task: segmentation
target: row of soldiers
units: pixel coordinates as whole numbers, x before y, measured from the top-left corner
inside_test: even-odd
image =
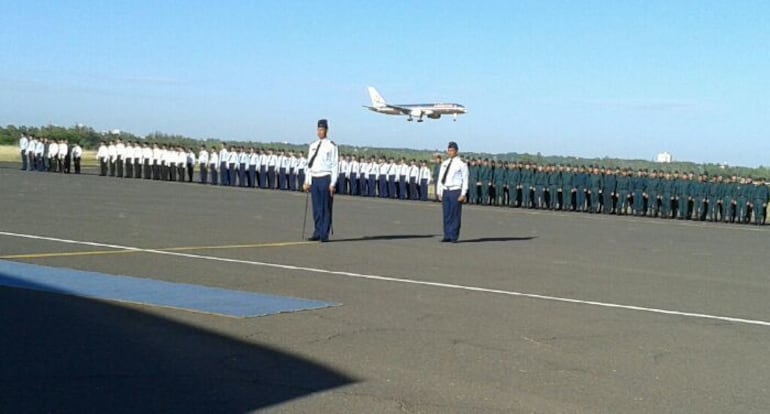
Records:
[[[197,168],[198,182],[205,184],[300,191],[305,178],[307,159],[302,151],[297,152],[239,146],[201,147],[197,150],[179,146],[142,142],[124,142],[117,140],[100,143],[96,156],[100,166],[100,175],[119,177],[192,182]],[[428,200],[429,184],[434,181],[431,170],[426,161],[408,161],[404,158],[399,162],[372,157],[359,159],[355,154],[340,157],[337,192],[348,195],[417,200]]]
[[[741,177],[687,173],[606,168],[597,166],[544,166],[531,163],[513,162],[498,163],[494,161],[474,159],[469,161],[470,186],[468,198],[470,203],[475,204],[623,215],[630,215],[704,221],[765,224],[770,190],[764,178]]]
[[[66,173],[70,173],[74,163],[74,173],[79,174],[81,170],[81,163],[83,151],[81,146],[77,143],[70,145],[68,141],[64,140],[57,140],[31,135],[30,136],[22,135],[19,141],[19,147],[22,164],[22,170],[35,171],[42,171]]]
[[[468,200],[470,204],[622,215],[629,215],[718,222],[765,224],[770,190],[764,178],[743,177],[671,172],[606,168],[598,166],[567,166],[539,165],[527,162],[499,162],[472,158],[468,163],[470,179]],[[305,178],[307,160],[303,152],[286,151],[238,146],[201,147],[197,150],[178,146],[144,142],[115,141],[101,143],[97,152],[101,175],[173,181],[193,181],[197,169],[198,182],[205,184],[300,191]],[[340,156],[337,192],[348,195],[426,201],[432,198],[431,184],[436,182],[442,157],[437,157],[433,162],[379,157],[361,157],[352,154]],[[79,174],[82,149],[78,146],[37,137],[23,137],[20,141],[23,169],[49,170],[69,172],[69,158],[75,159],[75,169]]]

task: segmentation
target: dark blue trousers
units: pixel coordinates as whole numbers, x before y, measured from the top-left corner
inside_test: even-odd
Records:
[[[217,167],[215,164],[211,164],[211,172],[210,170],[211,178],[211,184],[214,185],[218,185],[218,174]]]
[[[200,182],[201,184],[205,184],[207,183],[208,173],[206,164],[200,164]]]
[[[368,177],[367,195],[370,197],[374,197],[377,195],[376,184],[376,176],[372,175]]]
[[[240,163],[238,173],[239,171],[239,186],[241,187],[245,187],[246,185],[246,164],[244,163]]]
[[[409,191],[408,193],[409,199],[414,200],[418,200],[418,196],[417,187],[418,185],[416,177],[409,177]]]
[[[248,172],[249,176],[249,186],[253,189],[256,185],[256,165],[250,163]]]
[[[386,198],[389,196],[388,187],[388,181],[386,176],[382,175],[379,180],[380,182],[380,189],[379,194],[380,198]]]
[[[297,191],[297,175],[295,170],[291,169],[290,170],[288,176],[288,189],[291,191]]]
[[[260,166],[259,179],[259,183],[261,188],[266,189],[267,187],[267,168],[265,165],[261,165],[263,166]]]
[[[312,177],[311,194],[313,209],[314,229],[313,238],[319,238],[323,241],[328,240],[332,222],[332,205],[333,199],[329,190],[331,183],[331,176],[323,177]]]
[[[444,191],[442,196],[444,239],[451,241],[458,241],[461,224],[462,205],[458,200],[461,194],[461,190],[455,190],[451,191]]]
[[[27,157],[26,150],[21,150],[22,168],[20,169],[25,170],[27,170],[28,161]]]
[[[352,195],[357,195],[359,194],[359,190],[358,186],[359,182],[358,178],[358,174],[351,174],[350,181],[350,189],[349,194]]]
[[[399,191],[398,198],[403,200],[407,198],[407,180],[406,176],[399,176]]]
[[[268,166],[267,175],[267,188],[271,189],[275,189],[276,187],[276,171],[274,166]]]
[[[427,201],[428,199],[428,180],[426,179],[421,179],[420,182],[420,186],[419,197],[421,201]]]
[[[229,181],[228,180],[229,176],[227,170],[227,163],[225,160],[224,162],[220,161],[220,170],[219,168],[220,176],[220,185],[224,185],[222,186],[228,185]]]
[[[280,169],[279,167],[278,180],[278,189],[283,190],[289,189],[288,188],[287,171],[285,168],[281,167]]]

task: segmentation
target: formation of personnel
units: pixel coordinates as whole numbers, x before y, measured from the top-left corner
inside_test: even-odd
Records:
[[[30,136],[22,135],[19,141],[19,146],[22,164],[22,170],[35,171],[46,171],[51,172],[70,173],[74,164],[74,173],[80,174],[83,151],[78,142],[71,145],[65,140],[58,140],[49,139],[32,135]]]
[[[672,172],[607,168],[599,166],[569,166],[539,165],[528,162],[499,162],[483,159],[472,159],[468,161],[469,177],[468,203],[478,205],[580,212],[598,214],[628,215],[686,220],[763,225],[766,221],[770,189],[764,178],[759,178]],[[286,151],[221,144],[217,147],[193,149],[141,141],[125,143],[116,141],[100,143],[97,153],[101,176],[107,176],[193,182],[197,170],[198,182],[204,184],[298,191],[302,189],[308,160],[303,152]],[[408,200],[436,201],[434,184],[438,181],[441,156],[431,162],[370,156],[366,158],[351,154],[339,156],[339,170],[335,187],[338,194]],[[19,143],[23,170],[70,172],[70,164],[74,163],[75,173],[79,173],[82,150],[79,145],[37,137],[22,136]]]
[[[673,219],[762,225],[766,223],[767,207],[770,198],[770,190],[764,178],[728,176],[673,172],[605,168],[597,166],[547,166],[518,162],[502,162],[474,159],[469,162],[470,187],[468,197],[470,204],[581,212],[599,214],[630,215]]]

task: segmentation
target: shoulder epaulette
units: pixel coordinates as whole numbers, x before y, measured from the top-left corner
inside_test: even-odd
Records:
[[[336,143],[334,141],[330,140],[329,141],[330,143],[336,146]]]

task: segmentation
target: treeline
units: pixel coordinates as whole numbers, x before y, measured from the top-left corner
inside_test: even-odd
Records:
[[[587,158],[533,154],[521,154],[513,152],[503,154],[473,153],[463,152],[466,158],[485,158],[498,161],[514,161],[531,162],[543,165],[597,166],[615,168],[629,168],[635,171],[644,169],[671,172],[677,171],[684,172],[760,177],[770,178],[770,168],[761,166],[757,168],[711,164],[700,164],[689,162],[675,162],[664,164],[642,160],[629,160],[610,158]],[[219,146],[224,140],[211,138],[200,140],[178,135],[155,132],[143,137],[124,131],[119,133],[99,132],[90,127],[81,125],[66,127],[49,125],[38,127],[8,125],[0,128],[0,145],[16,145],[22,134],[41,136],[57,140],[65,140],[71,143],[78,143],[86,149],[96,149],[102,140],[144,141],[162,144],[196,148],[203,144],[207,147]],[[339,145],[342,154],[352,154],[367,158],[372,156],[399,159],[403,157],[408,159],[427,160],[435,157],[435,151],[400,148],[376,148]],[[235,141],[227,140],[228,145],[263,147],[283,150],[306,151],[308,143],[298,144],[271,142]]]

